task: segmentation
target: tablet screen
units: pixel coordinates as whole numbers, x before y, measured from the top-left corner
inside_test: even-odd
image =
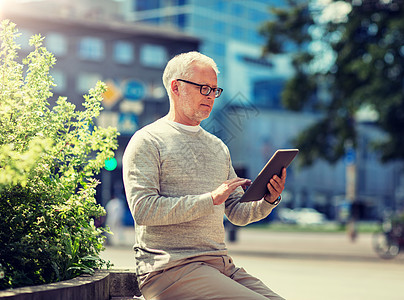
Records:
[[[242,202],[256,201],[261,200],[268,191],[267,184],[272,176],[276,174],[276,175],[280,176],[283,167],[287,168],[296,156],[300,150],[297,149],[278,149],[274,154],[267,163],[258,175],[251,185],[246,191],[239,201]]]

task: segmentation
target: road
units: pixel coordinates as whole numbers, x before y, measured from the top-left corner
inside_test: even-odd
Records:
[[[371,247],[371,235],[361,235],[355,243],[350,242],[344,234],[277,233],[251,229],[243,229],[239,232],[237,243],[228,243],[229,252],[238,266],[243,267],[250,273],[259,278],[275,291],[289,300],[404,300],[404,254],[401,254],[393,260],[381,260],[374,253]],[[124,269],[133,268],[133,254],[129,245],[130,239],[125,245],[115,246],[108,246],[101,256],[115,264],[114,268]]]

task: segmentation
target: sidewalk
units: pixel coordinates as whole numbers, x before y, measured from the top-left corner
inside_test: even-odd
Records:
[[[320,260],[322,259],[333,260],[381,260],[372,249],[372,243],[371,234],[363,234],[359,235],[355,242],[350,241],[347,235],[343,233],[305,233],[283,232],[273,232],[263,229],[246,228],[239,230],[236,243],[228,243],[229,253],[243,255],[268,256],[282,258],[304,258]]]
[[[308,233],[274,232],[264,229],[259,229],[248,227],[238,229],[236,243],[227,242],[229,253],[233,258],[237,266],[244,268],[288,300],[374,300],[378,299],[389,300],[403,300],[402,291],[404,272],[404,257],[403,253],[391,260],[382,260],[372,251],[371,234],[360,234],[354,244],[350,241],[345,233]],[[134,269],[134,253],[130,250],[134,240],[133,228],[125,228],[125,234],[126,238],[124,243],[119,246],[108,246],[102,253],[103,258],[111,261],[116,269]]]
[[[248,228],[239,228],[237,235],[237,241],[232,243],[227,241],[228,250],[230,255],[242,255],[281,258],[289,258],[325,260],[364,261],[379,261],[381,260],[374,251],[372,247],[372,234],[359,234],[355,242],[351,242],[346,233],[319,233],[275,232],[265,229]],[[117,246],[125,248],[134,244],[134,228],[130,227],[125,227],[124,232],[125,239]],[[400,254],[399,256],[393,259],[394,263],[404,263],[404,255]]]

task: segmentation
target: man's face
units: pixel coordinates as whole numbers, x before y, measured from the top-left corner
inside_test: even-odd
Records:
[[[210,113],[212,110],[215,98],[213,91],[207,96],[201,94],[199,86],[183,82],[179,82],[179,96],[176,108],[176,112],[181,118],[181,123],[188,125],[199,125],[201,121],[209,117]],[[217,76],[215,72],[211,67],[204,65],[195,63],[193,66],[193,75],[189,78],[183,78],[189,81],[202,85],[207,85],[213,88],[217,88]]]

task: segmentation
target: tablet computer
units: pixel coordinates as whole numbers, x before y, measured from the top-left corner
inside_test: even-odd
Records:
[[[281,176],[281,171],[283,167],[287,168],[296,156],[300,150],[296,149],[278,149],[274,154],[267,163],[250,186],[245,192],[239,201],[242,202],[256,201],[261,200],[268,191],[267,184],[274,174]]]

